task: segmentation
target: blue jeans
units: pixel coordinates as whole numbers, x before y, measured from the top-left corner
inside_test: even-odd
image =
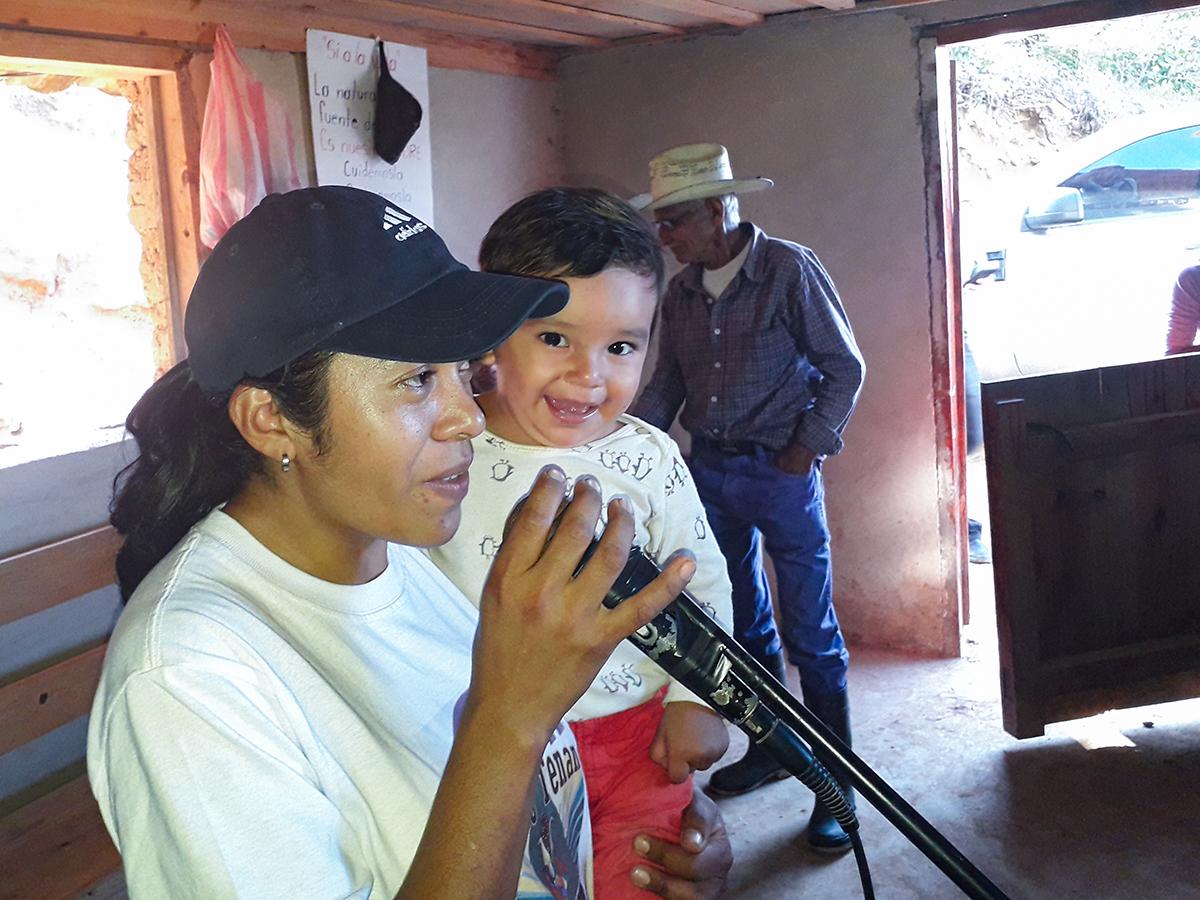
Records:
[[[983,437],[983,430],[981,406],[981,382],[979,372],[969,345],[964,336],[964,396],[967,446],[966,451],[968,458],[974,457],[982,451]]]
[[[697,445],[688,461],[712,528],[725,558],[733,588],[734,637],[759,660],[781,651],[781,638],[789,660],[798,667],[805,695],[837,693],[845,689],[849,657],[833,606],[829,536],[824,505],[824,487],[819,462],[807,476],[790,475],[774,467],[772,452],[759,447],[753,454],[725,455]],[[774,563],[780,597],[781,629],[776,628],[768,582],[763,567],[764,544]]]

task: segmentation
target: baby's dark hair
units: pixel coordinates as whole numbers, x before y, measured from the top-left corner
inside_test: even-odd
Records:
[[[506,274],[542,277],[588,277],[617,266],[653,279],[657,291],[661,293],[665,272],[662,251],[656,233],[646,219],[623,199],[602,189],[555,187],[538,191],[512,205],[496,219],[483,240],[479,256],[480,267],[485,271]]]

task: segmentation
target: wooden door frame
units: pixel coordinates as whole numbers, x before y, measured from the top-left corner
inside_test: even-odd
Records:
[[[943,139],[954,119],[943,101],[950,82],[944,71],[939,71],[938,51],[949,44],[1012,33],[1198,7],[1200,0],[1076,0],[1051,6],[997,13],[930,24],[916,30],[919,100],[926,191],[927,251],[931,305],[931,351],[937,468],[940,550],[945,591],[958,602],[960,633],[969,616],[965,447],[966,443],[962,349],[962,309],[960,265],[958,259],[958,198],[956,182],[947,177],[948,166]]]

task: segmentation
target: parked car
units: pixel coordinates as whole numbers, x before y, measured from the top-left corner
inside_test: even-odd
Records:
[[[1180,269],[1200,262],[1200,108],[1143,116],[1107,126],[1036,166],[1000,190],[1003,199],[962,222],[963,270],[968,280],[963,292],[963,320],[983,380],[991,380],[1156,358],[1163,356],[1171,291]]]

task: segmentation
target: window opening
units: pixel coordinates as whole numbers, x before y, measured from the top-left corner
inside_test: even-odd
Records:
[[[121,440],[125,415],[143,391],[171,362],[168,272],[150,92],[147,81],[37,73],[0,74],[0,134],[5,135],[0,168],[0,196],[5,198],[0,224],[0,468]]]

